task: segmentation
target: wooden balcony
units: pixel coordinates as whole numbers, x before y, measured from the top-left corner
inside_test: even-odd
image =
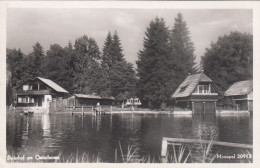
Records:
[[[17,95],[48,95],[52,94],[50,90],[26,90],[28,91],[21,90],[23,91],[19,90],[17,91]]]
[[[218,99],[218,94],[216,93],[209,93],[205,94],[207,93],[202,94],[200,93],[201,94],[196,93],[192,93],[190,97],[190,100],[193,101],[217,101]]]

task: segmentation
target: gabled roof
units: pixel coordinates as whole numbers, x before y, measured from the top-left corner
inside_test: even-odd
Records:
[[[111,96],[112,97],[101,97],[97,95],[83,94],[75,94],[76,97],[81,98],[85,98],[98,99],[109,99],[113,100],[115,98]]]
[[[253,88],[253,81],[251,80],[247,80],[245,81],[240,81],[235,83],[229,87],[229,89],[225,92],[225,96],[230,96],[243,95],[247,95]]]
[[[182,97],[186,97],[190,95],[196,87],[197,86],[199,82],[213,82],[210,78],[203,73],[199,73],[197,74],[191,75],[186,78],[179,86],[175,92],[172,96],[172,98]]]
[[[54,82],[49,79],[42,78],[40,77],[35,77],[53,89],[58,92],[69,93],[68,91],[67,91],[63,88]]]

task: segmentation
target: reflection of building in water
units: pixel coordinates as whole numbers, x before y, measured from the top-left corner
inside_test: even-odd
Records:
[[[217,124],[217,120],[215,115],[193,115],[192,120],[192,126],[194,135],[197,136],[198,139],[202,139],[209,140],[213,139],[217,137],[219,133],[219,129]]]
[[[46,114],[42,115],[42,122],[43,136],[49,136],[50,134],[50,116]]]
[[[102,115],[98,115],[96,116],[92,116],[92,129],[93,129],[97,132],[99,132],[101,127],[101,121]]]

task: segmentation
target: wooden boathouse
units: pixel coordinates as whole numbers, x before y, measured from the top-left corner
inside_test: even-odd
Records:
[[[70,107],[76,108],[79,107],[88,107],[92,106],[96,107],[97,103],[98,103],[102,106],[109,106],[113,105],[115,98],[113,97],[103,97],[93,94],[74,94],[74,95],[69,98],[68,97],[68,102],[67,106]]]
[[[238,111],[248,111],[252,112],[253,110],[253,81],[251,80],[248,80],[244,81],[240,81],[235,83],[231,86],[229,88],[225,93],[224,97],[228,97],[232,99],[234,104],[235,104],[235,109]]]
[[[172,96],[175,102],[175,107],[185,110],[191,110],[193,114],[215,114],[216,110],[216,103],[218,100],[218,89],[215,83],[206,75],[202,72],[201,73],[190,75],[182,82]]]

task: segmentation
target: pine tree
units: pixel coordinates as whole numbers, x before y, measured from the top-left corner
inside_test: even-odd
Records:
[[[118,35],[116,31],[115,32],[112,38],[110,31],[108,34],[106,38],[106,40],[104,44],[101,64],[102,66],[102,83],[100,83],[101,88],[101,94],[107,96],[114,96],[119,102],[123,101],[131,96],[133,96],[133,86],[135,86],[135,73],[132,65],[128,63],[127,62],[124,57],[123,51],[119,36]]]
[[[74,80],[75,68],[75,56],[73,47],[71,42],[69,42],[67,46],[63,49],[64,51],[64,60],[65,64],[63,70],[64,68],[64,72],[63,73],[66,79],[64,82],[64,88],[71,93],[74,93],[73,82],[74,84],[73,78]]]
[[[35,42],[37,43],[33,46],[33,51],[29,54],[32,62],[30,64],[31,69],[32,67],[30,74],[31,74],[33,78],[38,76],[42,76],[43,72],[44,74],[43,69],[44,56],[44,52],[43,48],[39,42]]]
[[[220,36],[217,42],[211,44],[210,48],[207,48],[205,53],[202,57],[201,64],[203,68],[205,73],[220,87],[222,91],[224,91],[235,82],[244,80],[253,79],[253,37],[251,34],[245,33],[236,32],[232,32],[228,35]]]
[[[170,44],[172,49],[171,54],[171,60],[175,71],[174,76],[175,74],[175,79],[174,90],[177,89],[178,85],[184,80],[189,73],[193,73],[197,71],[195,67],[195,63],[194,46],[193,42],[191,40],[190,34],[186,21],[183,20],[183,17],[181,13],[178,13],[177,18],[176,16],[174,26],[171,32]]]
[[[170,79],[171,74],[169,73],[168,68],[172,68],[168,65],[169,59],[169,54],[170,50],[169,43],[169,31],[165,24],[164,18],[159,19],[157,16],[155,20],[151,21],[149,26],[146,31],[144,41],[144,49],[138,52],[137,70],[139,78],[138,87],[138,94],[144,104],[154,108],[158,108],[163,103],[169,100],[171,93],[168,92],[168,82]]]
[[[112,47],[112,54],[114,58],[113,59],[113,63],[124,61],[125,61],[123,53],[122,53],[123,51],[119,37],[117,33],[117,31],[115,31],[113,36]]]

